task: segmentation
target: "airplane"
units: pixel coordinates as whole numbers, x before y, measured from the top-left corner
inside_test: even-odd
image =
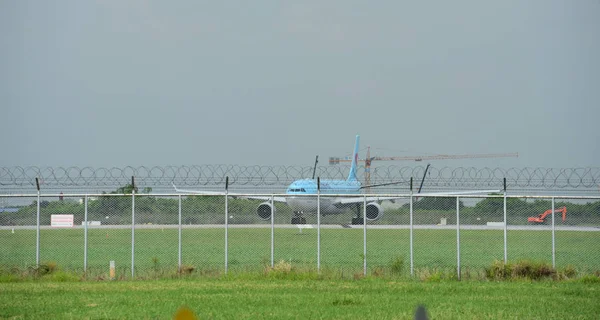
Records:
[[[381,201],[388,200],[392,201],[401,197],[380,196],[372,195],[365,197],[343,195],[361,195],[361,189],[401,183],[396,182],[365,186],[358,180],[356,175],[357,167],[360,135],[356,135],[352,161],[349,173],[346,180],[299,179],[294,181],[286,188],[286,197],[278,196],[252,196],[233,193],[227,193],[227,195],[241,198],[263,200],[267,201],[258,205],[256,212],[259,217],[264,220],[270,220],[275,210],[270,201],[285,203],[291,208],[294,214],[291,220],[291,224],[306,224],[305,214],[316,214],[318,210],[317,197],[315,197],[318,193],[327,197],[320,197],[320,211],[321,215],[341,214],[354,208],[356,215],[351,221],[352,225],[363,224],[361,205],[366,201],[365,216],[367,221],[377,221],[383,217],[384,209],[380,204]],[[212,195],[225,195],[225,192],[186,190],[179,189],[173,184],[176,192]],[[483,190],[478,192],[497,192],[500,190]],[[464,194],[468,192],[461,192],[453,194]]]

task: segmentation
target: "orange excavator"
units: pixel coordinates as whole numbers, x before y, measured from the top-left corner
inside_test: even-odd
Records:
[[[533,223],[542,223],[546,222],[546,217],[551,214],[553,210],[551,209],[550,209],[535,217],[528,217],[528,222]],[[562,221],[565,222],[566,218],[566,214],[567,210],[565,206],[562,207],[557,209],[554,209],[554,212],[561,212],[562,214]]]

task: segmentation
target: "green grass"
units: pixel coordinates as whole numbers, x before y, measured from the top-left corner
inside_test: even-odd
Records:
[[[138,229],[135,233],[135,262],[137,275],[149,277],[176,273],[178,259],[178,238],[177,229]],[[90,229],[88,239],[88,270],[91,275],[107,274],[110,260],[116,261],[118,278],[130,277],[131,271],[131,229]],[[324,270],[336,270],[350,276],[363,269],[363,229],[321,229],[321,265]],[[225,259],[224,228],[214,229],[184,229],[182,235],[182,263],[201,273],[223,272]],[[403,260],[403,269],[399,273],[408,274],[410,265],[409,230],[391,230],[369,229],[367,233],[367,263],[370,273],[382,271],[398,273],[398,266],[394,266],[394,261]],[[270,262],[270,229],[230,228],[229,233],[229,270],[243,272],[262,271]],[[556,258],[557,268],[573,265],[579,273],[592,273],[600,269],[600,232],[556,231]],[[415,229],[414,234],[414,261],[416,269],[442,270],[450,272],[456,269],[456,230],[421,230]],[[84,248],[83,230],[76,229],[41,230],[41,262],[54,262],[64,271],[83,272]],[[275,229],[274,261],[285,260],[300,270],[315,270],[317,265],[317,229],[304,229],[301,234],[297,229]],[[464,272],[481,270],[496,260],[503,260],[503,232],[499,230],[461,230],[461,265]],[[35,230],[2,230],[0,252],[0,267],[24,269],[35,264]],[[551,263],[551,231],[510,231],[508,233],[509,261],[526,259]]]
[[[369,278],[358,280],[311,280],[235,279],[223,279],[95,282],[31,282],[5,283],[0,286],[0,319],[170,319],[181,306],[187,306],[201,319],[412,319],[417,305],[424,304],[431,319],[596,319],[600,311],[600,284],[580,281],[554,282],[490,282],[468,281],[464,282],[444,281],[438,282],[394,281]]]

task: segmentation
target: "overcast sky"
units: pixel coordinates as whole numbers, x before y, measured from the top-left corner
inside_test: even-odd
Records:
[[[256,165],[311,165],[317,153],[325,165],[328,156],[344,156],[351,152],[356,134],[360,134],[362,146],[370,145],[379,155],[392,156],[443,154],[519,152],[519,158],[435,162],[436,166],[561,167],[600,166],[600,0],[436,1],[238,1],[145,1],[141,0],[89,1],[0,1],[0,166],[88,166],[92,167],[223,164]]]

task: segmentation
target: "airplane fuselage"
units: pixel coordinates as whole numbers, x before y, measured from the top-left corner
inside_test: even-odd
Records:
[[[317,181],[313,179],[295,180],[287,189],[286,194],[290,196],[286,198],[286,202],[293,211],[299,213],[316,213],[318,208],[317,199],[316,195],[320,193],[320,211],[322,215],[333,214],[340,214],[355,205],[347,205],[339,204],[340,195],[349,195],[360,194],[361,183],[356,180],[351,181],[345,180],[320,180],[320,191],[317,185]]]

